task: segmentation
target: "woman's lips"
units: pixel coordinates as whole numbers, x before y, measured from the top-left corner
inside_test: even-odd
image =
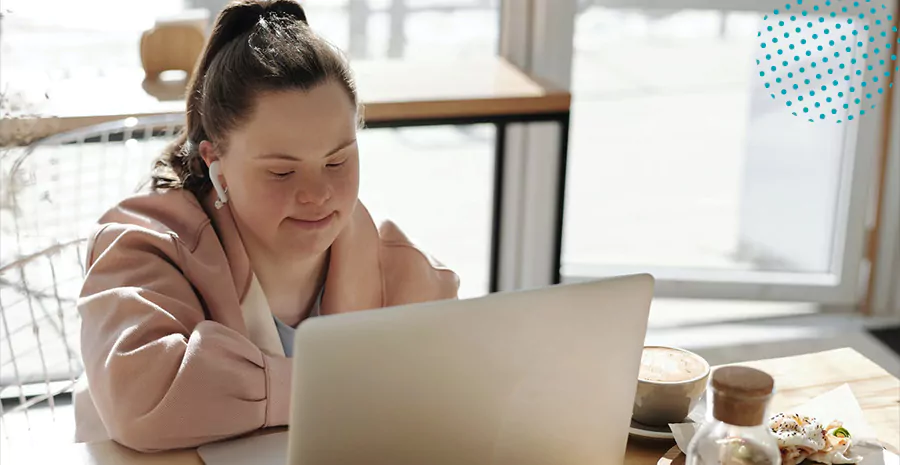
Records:
[[[326,216],[313,220],[288,217],[286,220],[291,226],[309,230],[326,228],[332,222],[335,216],[335,211]]]

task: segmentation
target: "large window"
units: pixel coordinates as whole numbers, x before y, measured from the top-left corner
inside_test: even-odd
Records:
[[[794,74],[807,72],[810,79],[850,79],[839,83],[842,98],[828,99],[828,121],[820,122],[813,98],[806,97],[817,122],[793,115],[783,100],[771,98],[755,60],[767,61],[756,34],[775,22],[765,20],[772,9],[762,3],[749,12],[746,3],[725,0],[716,10],[693,10],[689,0],[671,2],[664,11],[649,1],[637,1],[625,8],[602,7],[612,1],[595,1],[575,18],[573,72],[573,116],[562,273],[582,277],[650,270],[662,281],[661,293],[700,297],[711,295],[750,298],[811,298],[852,303],[861,254],[865,201],[877,144],[872,143],[871,129],[881,121],[877,110],[860,118],[837,124],[829,110],[855,104],[849,90],[878,66],[874,52],[847,42],[853,53],[847,55],[847,71],[827,63],[832,53],[827,34],[839,42],[841,33],[868,36],[870,26],[890,33],[890,24],[871,21],[846,22],[846,14],[809,9],[810,17],[788,27],[800,26],[804,38],[825,45],[801,58],[783,57]],[[831,66],[841,74],[827,77]],[[808,105],[796,101],[796,112]]]
[[[592,7],[577,18],[573,78],[574,97],[571,164],[564,261],[567,266],[594,264],[658,265],[676,267],[721,268],[746,268],[773,266],[741,252],[739,241],[742,175],[748,174],[745,159],[751,110],[751,89],[755,87],[752,56],[757,15],[749,13],[731,15],[707,11],[685,11],[657,12],[637,10],[617,10]]]

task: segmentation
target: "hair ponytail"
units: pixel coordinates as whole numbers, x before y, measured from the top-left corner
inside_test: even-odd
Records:
[[[347,62],[339,51],[314,33],[308,26],[306,14],[302,6],[294,0],[238,0],[226,6],[217,18],[211,34],[187,86],[185,127],[174,142],[168,146],[154,163],[151,184],[153,190],[185,188],[201,198],[211,187],[207,167],[199,153],[199,143],[208,139],[224,149],[226,133],[242,122],[251,112],[258,92],[294,89],[307,90],[327,80],[334,80],[344,87],[353,104],[357,104],[356,89]]]

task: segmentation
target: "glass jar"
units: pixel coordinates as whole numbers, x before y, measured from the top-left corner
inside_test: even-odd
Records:
[[[766,422],[768,405],[774,388],[774,382],[771,376],[762,371],[746,367],[732,366],[716,369],[711,378],[707,400],[709,406],[706,420],[693,437],[686,452],[686,465],[781,465],[782,460],[776,438],[770,431]]]

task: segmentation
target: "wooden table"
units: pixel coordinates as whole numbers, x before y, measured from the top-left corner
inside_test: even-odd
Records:
[[[900,381],[851,348],[820,353],[741,364],[758,368],[768,372],[775,378],[777,393],[772,402],[772,409],[786,409],[799,404],[846,383],[850,386],[880,440],[896,453],[900,447]],[[54,457],[64,457],[66,463],[100,465],[153,465],[160,464],[183,465],[202,465],[201,461],[194,450],[186,450],[155,454],[142,454],[132,451],[109,441],[90,444],[74,444],[54,453]],[[625,461],[625,465],[655,465],[673,444],[665,442],[656,444],[631,441],[628,445]]]
[[[900,451],[900,381],[876,364],[852,349],[837,350],[799,356],[758,361],[739,364],[763,370],[772,375],[776,383],[776,392],[771,403],[771,409],[775,411],[784,410],[803,403],[843,384],[848,384],[856,397],[868,421],[876,432],[879,439],[894,452]],[[631,441],[628,446],[625,465],[655,465],[673,444],[669,443],[650,445],[641,444]]]
[[[559,179],[555,199],[557,223],[555,234],[555,259],[551,266],[555,284],[560,282],[562,227],[566,174],[571,96],[568,91],[557,89],[527,75],[503,59],[496,58],[460,61],[435,60],[426,62],[405,60],[352,61],[351,66],[355,74],[367,128],[389,128],[421,126],[488,124],[496,125],[490,291],[498,290],[499,243],[505,180],[505,149],[507,128],[510,123],[555,122],[559,127]],[[144,82],[143,71],[137,69],[100,78],[72,79],[56,83],[47,93],[48,99],[28,109],[28,113],[13,112],[12,117],[0,120],[0,146],[125,118],[184,114],[184,82],[164,84]]]

